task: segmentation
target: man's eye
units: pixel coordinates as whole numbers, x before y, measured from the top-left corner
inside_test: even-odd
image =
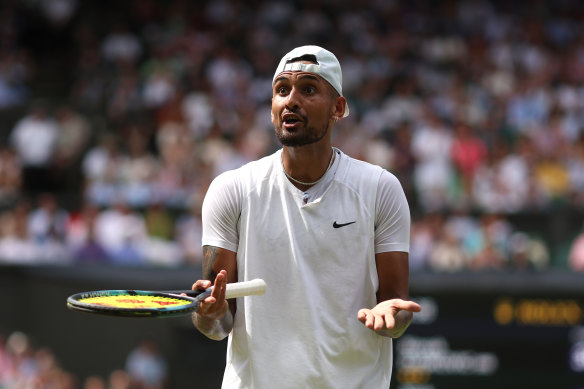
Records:
[[[315,88],[313,87],[306,87],[305,89],[306,93],[311,94],[313,94],[315,92]]]
[[[283,87],[279,87],[278,89],[277,87],[277,91],[279,94],[283,94],[287,93],[287,88]]]

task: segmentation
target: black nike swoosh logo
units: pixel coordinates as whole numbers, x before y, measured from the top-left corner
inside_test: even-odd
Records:
[[[336,221],[333,223],[333,227],[335,228],[339,228],[352,224],[356,223],[356,221],[340,224],[339,225]]]

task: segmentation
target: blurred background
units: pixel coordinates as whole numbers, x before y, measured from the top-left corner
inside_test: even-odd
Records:
[[[412,209],[411,294],[424,308],[404,337],[396,342],[392,389],[497,388],[584,388],[584,3],[576,0],[533,1],[329,0],[268,1],[106,0],[2,0],[0,10],[0,388],[158,389],[219,386],[224,365],[225,342],[209,342],[193,329],[188,318],[160,320],[113,319],[70,312],[65,307],[66,296],[80,291],[112,288],[185,289],[201,276],[200,206],[208,184],[218,174],[279,149],[270,120],[271,79],[279,58],[296,45],[319,44],[335,53],[343,66],[343,88],[352,113],[335,126],[334,144],[350,155],[382,166],[400,178]]]

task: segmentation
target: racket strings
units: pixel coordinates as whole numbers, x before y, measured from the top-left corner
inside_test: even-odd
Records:
[[[147,296],[131,295],[127,295],[105,296],[91,297],[78,300],[83,303],[110,307],[117,308],[159,308],[185,306],[191,304],[191,301],[177,298],[160,296]]]

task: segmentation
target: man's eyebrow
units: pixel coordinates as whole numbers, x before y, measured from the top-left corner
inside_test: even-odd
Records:
[[[304,74],[297,77],[300,79],[310,79],[316,81],[320,81],[320,79],[318,76],[310,74]],[[274,84],[275,84],[280,81],[288,81],[288,77],[282,76],[280,76],[274,80]]]

